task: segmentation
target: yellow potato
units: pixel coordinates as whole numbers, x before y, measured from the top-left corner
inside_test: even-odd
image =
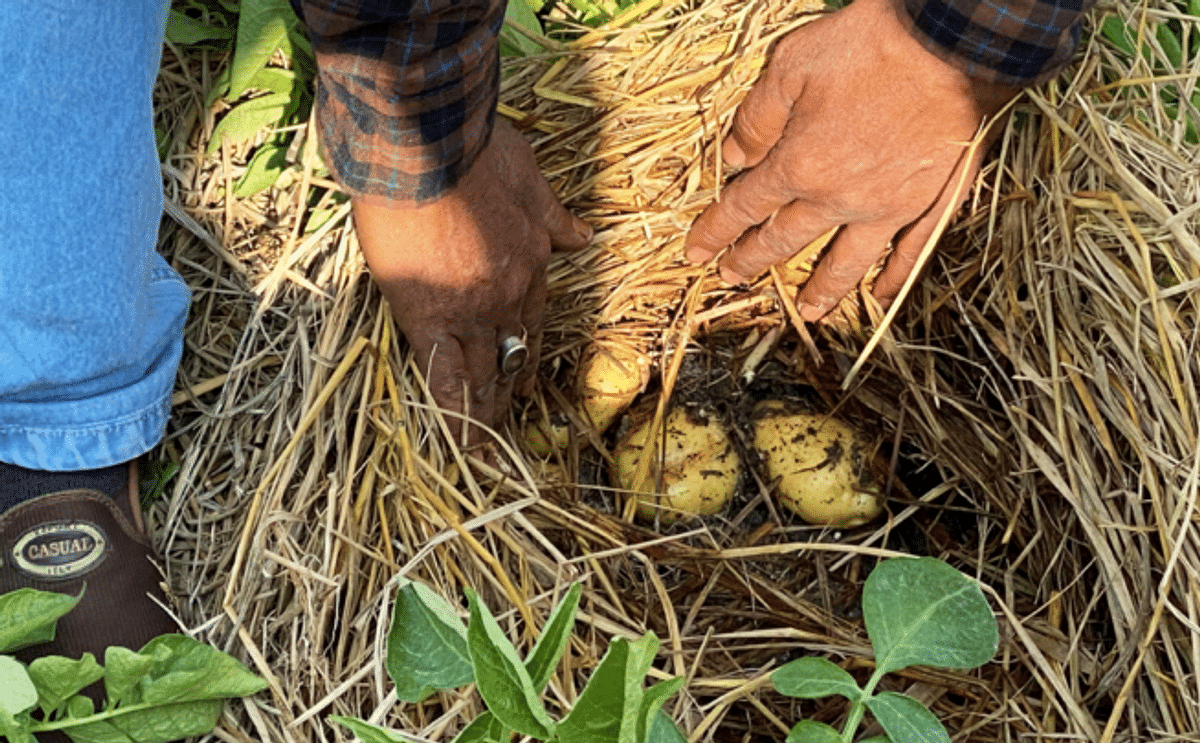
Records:
[[[778,481],[777,493],[781,503],[810,524],[842,528],[860,526],[877,517],[883,510],[879,486],[871,472],[868,443],[860,432],[842,421],[827,416],[792,412],[782,403],[770,401],[759,405],[755,412],[754,445],[764,462],[771,482]]]
[[[651,521],[657,516],[662,523],[670,523],[694,515],[713,515],[724,509],[736,492],[740,471],[740,460],[722,425],[714,415],[702,416],[678,406],[666,415],[665,436],[650,430],[653,417],[648,415],[619,441],[613,453],[615,465],[615,480],[620,488],[638,493],[637,517]],[[640,455],[648,446],[653,449],[650,469],[644,482],[635,482]],[[654,492],[661,475],[661,492]]]
[[[551,457],[555,452],[566,449],[570,440],[570,424],[565,421],[548,420],[544,418],[535,422],[530,422],[526,424],[524,431],[525,440],[531,452],[544,459]]]
[[[650,378],[650,359],[641,350],[620,339],[594,342],[585,352],[577,373],[577,395],[585,420],[589,421],[597,433],[604,433],[645,388]]]

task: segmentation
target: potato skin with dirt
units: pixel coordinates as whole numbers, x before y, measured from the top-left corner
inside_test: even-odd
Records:
[[[637,347],[619,340],[597,340],[585,351],[577,373],[577,395],[586,420],[592,424],[595,431],[600,434],[604,433],[646,387],[650,377],[650,359]]]
[[[650,432],[653,415],[647,415],[624,436],[614,449],[614,479],[618,487],[638,493],[637,517],[649,521],[658,518],[661,523],[668,524],[696,515],[715,515],[726,507],[736,490],[740,474],[741,462],[724,427],[715,415],[700,414],[677,406],[665,416],[665,433],[660,439],[657,432]],[[645,482],[634,482],[639,459],[647,445],[663,452],[661,459],[654,455]],[[654,492],[661,473],[661,493]],[[657,449],[660,441],[665,445],[664,450]]]
[[[778,481],[777,492],[780,502],[806,522],[815,525],[843,528],[860,526],[876,518],[883,510],[880,489],[871,472],[868,443],[860,432],[843,421],[828,416],[791,411],[786,404],[776,401],[761,402],[754,412],[754,445],[765,465],[770,482]]]

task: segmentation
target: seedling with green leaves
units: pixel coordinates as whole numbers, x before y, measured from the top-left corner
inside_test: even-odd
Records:
[[[489,709],[469,723],[456,737],[453,743],[507,743],[515,732],[538,740],[577,743],[684,743],[685,739],[660,707],[685,681],[679,676],[643,689],[643,681],[660,644],[652,631],[633,641],[615,637],[570,711],[558,721],[552,718],[540,698],[568,645],[582,589],[575,583],[554,611],[529,655],[523,661],[488,609],[473,591],[466,591],[471,615],[465,627],[450,604],[422,584],[409,582],[399,588],[387,641],[386,668],[396,686],[397,698],[414,704],[437,692],[473,683]],[[332,720],[348,728],[365,743],[397,743],[410,740],[401,733],[354,718],[332,716]]]
[[[38,657],[27,666],[9,654],[54,639],[57,620],[71,610],[82,597],[24,589],[0,595],[0,739],[14,743],[35,743],[34,734],[60,730],[77,743],[163,743],[210,732],[215,726],[225,699],[253,694],[267,687],[265,682],[233,658],[208,645],[179,634],[156,637],[138,652],[119,647],[108,647],[102,667],[90,652],[76,660],[58,656]],[[98,711],[82,690],[102,680],[107,700]]]
[[[863,616],[874,651],[876,670],[861,689],[849,673],[824,658],[806,657],[786,664],[771,675],[774,688],[785,695],[807,699],[838,695],[850,700],[850,711],[841,733],[820,721],[800,721],[790,732],[785,743],[850,743],[868,709],[886,733],[860,743],[949,743],[950,737],[936,716],[920,702],[902,693],[875,690],[885,674],[915,665],[970,669],[990,661],[998,647],[998,624],[978,585],[950,566],[934,558],[900,558],[881,562],[867,579],[863,592]]]

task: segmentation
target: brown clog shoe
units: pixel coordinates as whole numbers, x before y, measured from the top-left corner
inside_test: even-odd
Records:
[[[0,515],[0,593],[27,587],[76,595],[86,586],[83,599],[73,610],[59,620],[54,641],[21,650],[15,655],[25,662],[44,655],[63,655],[74,659],[89,651],[102,663],[106,646],[118,645],[137,650],[156,635],[178,631],[177,625],[154,599],[166,603],[151,544],[146,536],[138,502],[136,467],[131,463],[127,491],[118,499],[92,489],[75,489],[45,494],[23,502]]]

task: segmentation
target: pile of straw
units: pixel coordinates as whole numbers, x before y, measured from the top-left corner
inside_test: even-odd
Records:
[[[345,713],[385,723],[421,741],[447,741],[483,707],[470,687],[413,705],[397,704],[381,662],[392,592],[399,578],[423,581],[454,601],[468,585],[479,592],[526,651],[557,598],[573,580],[586,587],[576,633],[548,694],[552,711],[568,707],[611,637],[654,631],[664,641],[654,676],[686,675],[688,684],[666,709],[694,741],[778,741],[801,715],[835,723],[844,710],[836,701],[796,703],[770,691],[769,672],[799,654],[823,654],[859,676],[870,672],[871,656],[857,608],[863,578],[879,557],[898,551],[937,555],[984,582],[1002,625],[1002,648],[994,663],[972,673],[910,669],[890,682],[929,703],[959,740],[1183,740],[1200,730],[1197,499],[1200,477],[1196,288],[1200,285],[1200,153],[1162,104],[1163,87],[1194,93],[1200,66],[1154,78],[1145,67],[1127,69],[1095,38],[1069,77],[1024,97],[971,202],[861,371],[846,376],[870,337],[854,299],[812,338],[787,307],[806,263],[780,268],[751,287],[729,288],[681,261],[681,238],[724,179],[716,145],[772,41],[807,18],[804,3],[647,0],[609,27],[508,66],[501,108],[529,136],[554,187],[598,232],[593,248],[553,262],[542,385],[513,422],[562,407],[580,351],[595,335],[616,334],[652,351],[664,390],[716,386],[715,404],[731,417],[759,391],[740,382],[746,357],[765,351],[757,371],[775,392],[802,384],[872,433],[897,465],[886,524],[837,534],[805,527],[775,507],[767,482],[749,482],[726,516],[659,531],[624,520],[621,496],[604,486],[600,456],[577,442],[549,468],[519,448],[506,455],[512,477],[470,462],[445,438],[359,255],[345,206],[321,172],[310,127],[302,133],[286,183],[250,200],[226,199],[252,150],[224,145],[215,159],[202,156],[217,115],[202,102],[221,59],[167,52],[159,84],[159,121],[175,141],[164,168],[172,217],[161,247],[195,292],[173,428],[158,454],[182,466],[171,493],[151,514],[181,620],[199,636],[243,658],[270,681],[270,691],[228,708],[214,737],[228,742],[345,740],[324,718]],[[1119,6],[1133,25],[1176,13],[1162,0]]]

